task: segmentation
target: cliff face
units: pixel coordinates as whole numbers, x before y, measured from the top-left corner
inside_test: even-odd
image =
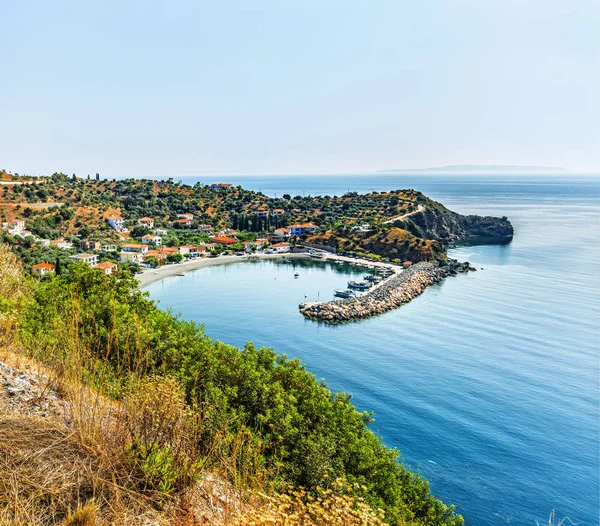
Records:
[[[506,217],[481,216],[473,215],[462,215],[451,211],[439,204],[431,202],[433,206],[427,206],[424,211],[413,215],[402,222],[402,227],[417,237],[436,240],[445,245],[462,243],[475,244],[505,244],[511,241],[514,233],[512,225]]]

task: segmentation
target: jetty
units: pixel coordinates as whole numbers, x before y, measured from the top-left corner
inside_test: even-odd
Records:
[[[299,305],[300,313],[309,319],[331,323],[336,323],[361,319],[381,314],[407,303],[424,292],[428,286],[437,283],[447,276],[474,270],[468,262],[462,263],[453,260],[444,265],[430,262],[418,262],[407,269],[384,280],[377,286],[365,293],[345,299],[322,302],[303,303]]]

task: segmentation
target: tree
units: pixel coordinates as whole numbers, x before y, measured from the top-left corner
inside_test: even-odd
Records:
[[[135,238],[138,238],[148,234],[149,230],[145,227],[140,225],[134,227],[131,231],[131,236]]]
[[[183,258],[182,254],[178,253],[173,253],[175,254],[169,254],[167,257],[167,261],[171,262],[172,263],[180,263],[183,259]]]
[[[148,256],[146,259],[146,263],[150,265],[150,267],[155,268],[156,268],[159,266],[159,262],[157,258],[154,256]]]
[[[56,259],[55,266],[55,274],[57,275],[61,275],[62,273],[62,269],[61,265],[60,258],[57,257]]]

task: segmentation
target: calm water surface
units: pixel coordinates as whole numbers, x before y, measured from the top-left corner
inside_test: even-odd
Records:
[[[182,313],[182,317],[203,322],[208,335],[239,346],[249,341],[301,359],[318,378],[326,378],[330,388],[353,393],[356,407],[376,411],[374,428],[388,445],[400,448],[405,462],[428,478],[437,497],[455,503],[469,525],[533,525],[546,522],[551,509],[577,524],[594,525],[599,523],[600,278],[600,178],[527,178],[387,176],[242,178],[228,181],[271,194],[341,194],[345,192],[414,188],[462,213],[508,215],[515,228],[515,239],[509,246],[485,246],[455,249],[450,254],[483,270],[445,280],[406,306],[382,316],[357,323],[332,327],[307,321],[297,312],[300,301],[331,298],[332,290],[363,271],[347,266],[333,266],[316,262],[289,264],[263,261],[211,267],[151,284],[147,289],[161,305]]]

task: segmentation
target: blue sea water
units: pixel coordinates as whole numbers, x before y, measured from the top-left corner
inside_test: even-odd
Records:
[[[340,195],[345,192],[415,188],[460,213],[507,215],[515,226],[515,238],[510,245],[466,247],[450,250],[453,257],[471,262],[479,271],[447,279],[404,307],[381,316],[353,324],[329,326],[305,320],[298,312],[299,301],[331,298],[332,289],[343,286],[356,269],[313,262],[293,265],[263,261],[212,267],[151,284],[147,289],[162,307],[171,307],[185,318],[204,322],[207,335],[240,346],[249,341],[301,359],[318,378],[325,378],[332,389],[352,392],[356,407],[375,411],[374,427],[387,445],[400,448],[404,461],[429,479],[435,495],[456,505],[468,525],[546,525],[551,509],[576,524],[599,525],[600,373],[600,177],[396,176],[361,176],[230,178],[226,181],[270,194]],[[301,274],[294,280],[294,268]]]

